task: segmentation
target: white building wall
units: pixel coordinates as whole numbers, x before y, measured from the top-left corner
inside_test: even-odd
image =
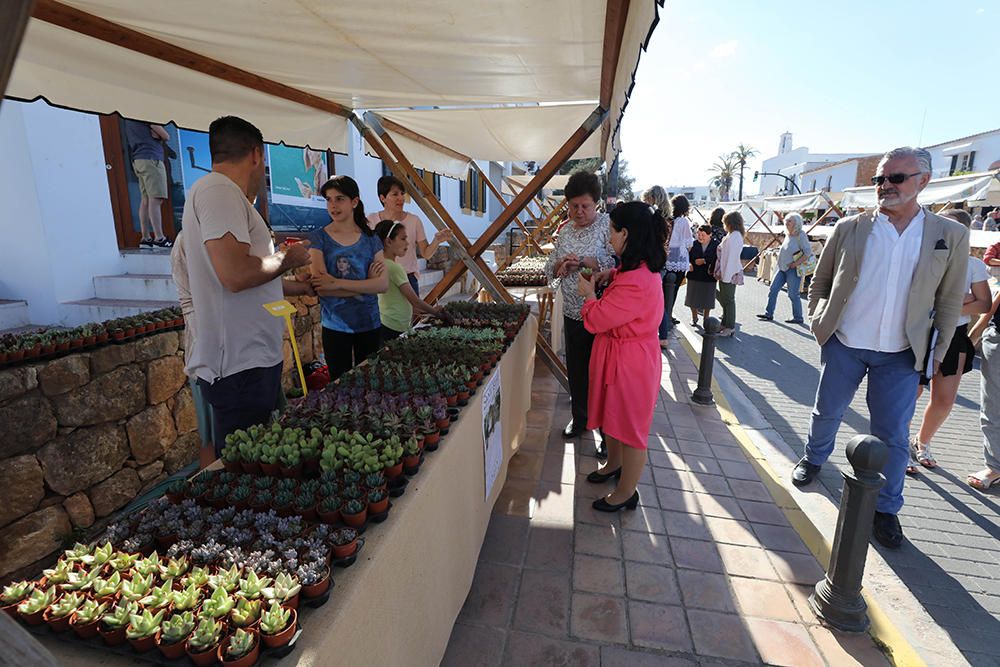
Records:
[[[822,167],[803,173],[800,177],[800,187],[803,192],[815,192],[819,191],[842,192],[844,188],[855,186],[857,177],[858,161],[848,161],[826,167]]]
[[[826,163],[836,162],[866,155],[859,153],[829,154],[810,153],[808,147],[798,147],[786,153],[769,158],[763,161],[761,171],[781,174],[795,180],[796,184],[805,192],[806,188],[801,180],[802,173],[816,168]],[[760,184],[759,193],[766,196],[772,196],[788,187],[787,182],[783,178],[776,176],[762,176],[758,179]]]
[[[952,155],[958,155],[956,169],[962,170],[963,158],[975,150],[974,158],[971,171],[978,172],[986,171],[992,163],[1000,161],[1000,129],[968,140],[959,140],[927,148],[932,157],[932,173],[935,178],[951,176]]]

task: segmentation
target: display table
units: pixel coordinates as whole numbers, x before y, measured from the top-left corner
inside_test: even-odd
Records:
[[[310,666],[389,665],[436,666],[442,661],[455,621],[469,592],[492,509],[506,480],[507,464],[523,438],[530,403],[538,322],[530,315],[495,369],[465,407],[436,452],[429,454],[418,475],[411,479],[404,496],[395,499],[387,522],[371,526],[364,536],[366,543],[357,562],[347,570],[333,569],[334,585],[329,601],[319,609],[303,611],[302,623],[305,630],[294,651],[281,663]],[[501,419],[503,459],[489,498],[485,497],[483,433],[483,390],[497,371],[501,382]],[[62,664],[132,665],[140,662],[69,643],[48,640],[45,645]]]

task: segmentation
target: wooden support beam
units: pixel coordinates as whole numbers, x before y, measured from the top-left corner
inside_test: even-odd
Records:
[[[507,203],[500,191],[492,182],[489,177],[479,166],[473,159],[469,162],[471,168],[477,172],[487,187],[502,206],[506,206]],[[543,252],[524,224],[519,218],[515,216],[514,221],[520,228],[528,241],[535,246],[540,253]]]
[[[534,197],[559,169],[580,147],[599,126],[608,111],[602,107],[597,107],[548,162],[542,168],[519,194],[515,197],[469,249],[472,256],[479,256],[487,249],[528,203]],[[447,291],[465,271],[465,264],[455,264],[432,290],[430,296],[435,299]]]
[[[4,0],[0,5],[0,103],[1,103],[7,87],[33,6],[35,0]]]
[[[599,102],[602,107],[610,110],[614,88],[615,79],[629,10],[630,0],[608,0],[606,9]],[[601,130],[601,160],[607,161],[606,149],[610,136],[611,123],[614,119],[606,118],[602,121]]]
[[[353,110],[340,104],[194,52],[53,0],[37,0],[32,14],[33,18],[139,53],[282,99],[349,119]]]

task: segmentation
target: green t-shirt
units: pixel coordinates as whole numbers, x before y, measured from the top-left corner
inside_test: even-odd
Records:
[[[403,267],[394,261],[386,259],[385,264],[388,274],[388,288],[386,292],[378,295],[378,301],[382,325],[391,329],[402,332],[409,329],[413,311],[412,306],[400,290],[400,286],[408,283],[407,275]]]

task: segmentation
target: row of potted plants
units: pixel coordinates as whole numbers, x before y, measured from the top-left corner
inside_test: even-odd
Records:
[[[183,319],[179,308],[167,308],[130,317],[109,320],[99,323],[88,323],[74,328],[58,329],[42,329],[16,334],[8,333],[0,337],[0,364],[15,364],[66,353],[76,350],[107,344],[111,341],[123,341],[139,335],[167,329],[183,328]]]
[[[522,257],[506,268],[497,273],[497,277],[504,286],[544,286],[548,284],[549,280],[545,272],[545,266],[547,262],[547,256],[539,257]]]

